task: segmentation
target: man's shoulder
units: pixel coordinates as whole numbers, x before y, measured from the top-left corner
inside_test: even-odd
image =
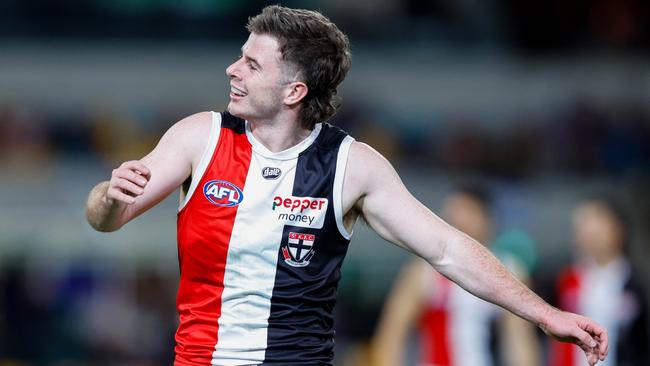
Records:
[[[208,131],[212,124],[213,116],[214,112],[208,111],[201,112],[195,113],[184,118],[175,123],[169,130],[175,129],[183,132],[204,131],[207,127]]]
[[[206,144],[212,128],[213,112],[206,111],[190,115],[174,123],[167,131],[161,140],[160,145],[166,148],[179,149],[178,151],[188,152],[192,156],[202,153],[202,147]]]
[[[362,195],[369,192],[372,188],[381,183],[384,178],[395,173],[389,161],[376,150],[369,145],[363,142],[353,141],[350,147],[346,171],[346,179],[344,187],[350,188]]]
[[[350,146],[349,161],[353,163],[358,163],[362,166],[378,167],[381,166],[390,165],[389,161],[375,149],[369,145],[365,143],[354,140]]]

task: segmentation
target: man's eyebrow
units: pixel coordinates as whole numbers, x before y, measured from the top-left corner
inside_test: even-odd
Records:
[[[244,53],[244,49],[242,46],[241,50],[241,54],[247,59],[250,60],[251,63],[255,64],[255,66],[261,70],[262,68],[259,62],[254,58],[249,56]]]

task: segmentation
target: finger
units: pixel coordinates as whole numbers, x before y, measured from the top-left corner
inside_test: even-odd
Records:
[[[598,357],[596,355],[592,353],[593,354],[589,354],[588,358],[588,362],[590,366],[592,366],[596,365],[598,361]]]
[[[598,336],[599,345],[598,350],[600,355],[600,359],[603,361],[608,353],[609,347],[609,342],[608,335],[607,331],[603,330]]]
[[[124,193],[131,196],[138,196],[144,193],[144,189],[130,181],[123,179],[118,179],[120,180],[116,180],[112,187],[116,187],[119,188],[124,191],[122,192]]]
[[[604,359],[608,352],[609,346],[608,334],[606,330],[598,324],[592,323],[587,323],[584,327],[585,330],[591,334],[593,334],[598,343],[598,347],[597,351],[601,360],[605,360]]]
[[[577,332],[578,333],[574,335],[577,339],[579,341],[579,345],[581,344],[590,349],[594,349],[598,344],[598,342],[588,333],[580,328],[578,328]]]
[[[114,177],[124,179],[132,182],[142,187],[146,185],[148,181],[146,178],[132,170],[119,168],[121,169],[116,169],[115,174],[114,172]]]
[[[150,177],[151,173],[148,167],[141,162],[137,161],[133,160],[135,161],[129,161],[122,164],[122,166],[129,169],[137,172],[141,175],[148,179]]]
[[[139,169],[137,171],[140,175],[144,176],[148,181],[151,177],[151,173],[150,170],[146,167],[145,166],[143,170]]]
[[[609,348],[607,343],[608,341],[606,335],[605,338],[602,342],[600,338],[601,337],[595,337],[598,342],[598,345],[596,350],[598,355],[598,358],[602,361],[604,361],[608,353]]]
[[[116,188],[112,189],[107,190],[107,197],[116,201],[122,202],[130,205],[131,204],[135,203],[135,198],[128,195]]]
[[[589,339],[577,338],[577,344],[583,351],[587,360],[589,365],[592,366],[596,364],[600,358],[597,352],[597,345],[590,347]]]
[[[595,365],[598,361],[599,359],[597,354],[595,353],[593,348],[589,348],[585,346],[580,346],[583,351],[584,351],[586,360],[587,360],[587,363],[591,366]]]

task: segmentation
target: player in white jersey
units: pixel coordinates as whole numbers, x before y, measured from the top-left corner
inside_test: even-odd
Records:
[[[540,327],[551,336],[578,344],[592,365],[606,357],[608,344],[607,332],[591,319],[551,307],[520,282],[483,246],[446,223],[416,200],[406,189],[390,163],[373,149],[363,143],[350,142],[340,193],[330,206],[342,212],[340,233],[351,233],[354,224],[360,216],[383,238],[421,257],[442,274],[475,295],[505,308]],[[242,48],[242,56],[226,69],[230,84],[229,114],[245,121],[246,135],[270,153],[282,153],[312,138],[316,124],[325,121],[335,113],[334,97],[350,66],[351,61],[348,38],[329,20],[317,12],[271,6],[249,21],[250,36]],[[87,205],[87,217],[92,226],[101,231],[115,231],[156,204],[188,180],[200,165],[213,129],[213,114],[200,113],[185,118],[170,128],[153,151],[140,160],[126,162],[113,171],[110,181],[100,183],[91,191]],[[185,344],[185,351],[204,346],[212,336],[215,349],[210,363],[231,365],[274,363],[261,344],[249,361],[248,338],[229,332],[227,355],[220,359],[218,334],[206,330],[200,337],[201,344]],[[244,257],[222,253],[221,257],[232,269],[233,279],[210,277],[210,273],[191,273],[181,270],[181,281],[201,281],[207,276],[213,291],[194,291],[187,303],[204,305],[203,296],[211,298],[214,292],[235,294],[227,290],[233,286],[245,286],[249,266]],[[240,295],[224,296],[221,300],[242,305],[232,308],[223,303],[219,307],[228,313],[215,313],[216,318],[187,316],[182,319],[188,327],[204,330],[225,319],[238,319],[237,309],[248,308],[248,295],[257,299],[258,293],[249,294],[239,290]],[[235,184],[217,180],[203,186],[205,199],[224,204],[221,199],[229,199],[222,213],[211,213],[218,227],[222,216],[229,218],[237,202],[243,202]],[[283,342],[279,340],[272,355],[273,359],[289,359],[297,347],[303,350],[289,364],[330,364],[333,354],[310,353],[312,342]],[[294,305],[306,312],[313,306],[331,313],[330,302],[321,304],[307,296],[280,299],[283,306]],[[308,324],[283,323],[281,330],[295,335],[295,325],[306,336],[316,337]],[[303,197],[294,193],[280,200],[286,210],[294,208],[292,201],[306,199],[318,206],[318,197]],[[310,245],[311,237],[294,231],[295,248]],[[238,154],[222,156],[227,169],[241,160]],[[303,264],[306,254],[295,251],[287,258]],[[245,239],[249,232],[236,232],[240,245],[251,245]],[[204,364],[203,355],[198,362],[177,360],[177,364]],[[209,225],[194,228],[198,232],[217,229]],[[331,333],[320,335],[321,341],[331,342]],[[183,257],[192,253],[194,246],[184,247]],[[214,245],[229,245],[230,235]],[[308,293],[318,284],[309,282],[304,290]],[[246,254],[255,256],[255,247],[246,247]],[[178,308],[182,316],[187,309],[182,301]],[[193,258],[200,262],[203,258],[194,252]],[[279,252],[285,241],[275,243]],[[235,140],[249,138],[239,133]],[[264,322],[256,322],[253,327],[262,327]],[[241,131],[242,122],[233,131]],[[304,171],[315,171],[308,165]],[[228,326],[239,327],[228,320]],[[395,65],[398,74],[400,65]]]

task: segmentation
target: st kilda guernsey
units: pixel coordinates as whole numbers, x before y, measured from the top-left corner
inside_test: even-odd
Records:
[[[306,365],[332,365],[334,344],[333,311],[342,262],[346,253],[351,235],[343,225],[342,188],[349,147],[354,140],[340,129],[325,123],[318,123],[308,138],[288,150],[273,153],[255,139],[247,122],[226,113],[212,113],[212,127],[208,144],[200,163],[196,168],[178,215],[178,251],[180,270],[180,280],[177,302],[180,323],[176,334],[175,365],[238,365],[261,364]]]

